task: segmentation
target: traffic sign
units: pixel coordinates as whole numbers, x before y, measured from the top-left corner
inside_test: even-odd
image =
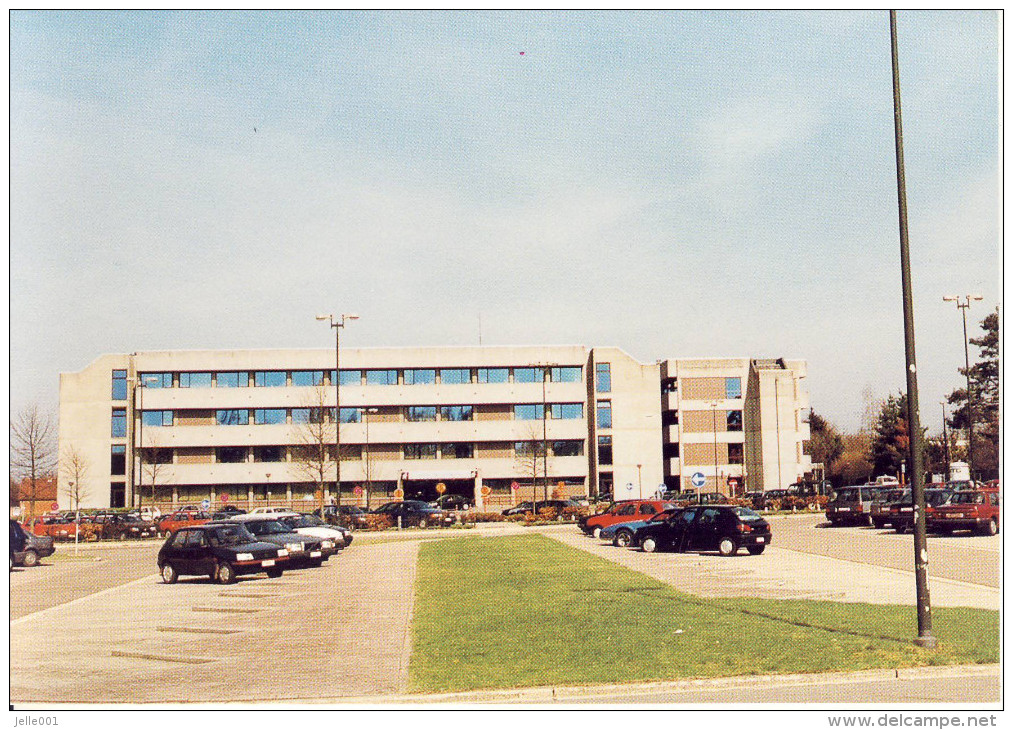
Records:
[[[436,485],[436,489],[437,493],[441,494],[441,495],[446,492],[446,485],[441,482]]]
[[[206,498],[202,500],[201,505],[202,509],[206,511],[206,510],[210,509],[210,507],[211,503],[209,499]]]
[[[59,510],[59,503],[57,502],[53,502],[50,506],[51,511],[55,511]]]
[[[220,495],[220,499],[223,503],[227,503],[229,499],[229,495],[226,493],[224,493]]]
[[[516,481],[511,482],[511,489],[515,491],[519,489],[520,484]]]
[[[564,481],[561,480],[557,482],[557,486],[561,489],[565,488],[566,485]]]
[[[664,484],[660,484],[658,488],[658,492],[661,494],[665,494],[668,490],[667,491],[667,486]]]
[[[633,489],[633,484],[631,483],[627,483],[626,488],[628,491],[632,491]]]
[[[361,495],[363,492],[363,490],[361,486],[357,486],[353,488],[353,493],[357,496]]]
[[[705,486],[706,481],[705,475],[701,472],[695,472],[691,478],[691,482],[693,486],[699,488]]]
[[[397,499],[402,499],[404,494],[402,489],[396,489],[394,492],[394,497]]]
[[[488,497],[491,493],[491,488],[487,486],[482,486],[480,491],[483,497]]]

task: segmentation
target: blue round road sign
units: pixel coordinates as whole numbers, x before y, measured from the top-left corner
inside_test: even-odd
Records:
[[[206,499],[202,500],[201,505],[202,509],[207,510],[210,508],[210,501],[209,499]]]
[[[691,478],[691,482],[693,486],[699,488],[705,486],[706,481],[705,475],[701,472],[695,472]]]

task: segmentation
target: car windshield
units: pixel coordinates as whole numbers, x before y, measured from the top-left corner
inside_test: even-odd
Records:
[[[255,536],[243,525],[238,524],[234,525],[220,526],[208,530],[210,541],[213,546],[230,546],[248,543],[255,541]]]
[[[673,509],[669,509],[658,513],[652,516],[648,521],[662,521],[668,519],[678,512],[678,510]]]
[[[835,495],[835,501],[841,502],[858,501],[859,499],[859,490],[855,488],[846,488],[838,491]]]
[[[984,493],[973,491],[964,491],[962,492],[958,492],[952,497],[951,504],[984,504]]]
[[[741,520],[746,522],[763,520],[760,515],[759,515],[751,509],[744,507],[736,507],[732,510]]]
[[[288,527],[276,521],[252,521],[246,524],[250,532],[256,535],[285,534],[291,531]]]

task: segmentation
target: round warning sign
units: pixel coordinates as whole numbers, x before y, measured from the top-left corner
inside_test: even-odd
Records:
[[[402,489],[396,489],[394,492],[394,498],[399,499],[403,498],[403,494],[404,494]]]
[[[488,497],[491,493],[491,488],[487,486],[482,486],[480,491],[483,497]]]
[[[442,494],[446,492],[446,486],[444,483],[440,482],[435,487],[437,492],[442,495]]]

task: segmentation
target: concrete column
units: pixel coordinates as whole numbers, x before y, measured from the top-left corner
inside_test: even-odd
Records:
[[[401,500],[405,499],[404,498],[403,487],[403,472],[399,472],[397,480],[397,489],[400,490],[402,495]]]
[[[254,494],[253,485],[248,485],[248,491],[247,495],[248,499],[248,510],[253,510]]]
[[[174,510],[178,504],[178,490],[176,485],[172,485],[172,502]]]
[[[482,492],[482,478],[480,472],[476,470],[474,481],[474,502],[476,511],[481,512],[485,512],[484,499]]]
[[[290,482],[289,484],[286,484],[286,498],[288,507],[291,509],[293,505],[292,500],[292,490]]]

